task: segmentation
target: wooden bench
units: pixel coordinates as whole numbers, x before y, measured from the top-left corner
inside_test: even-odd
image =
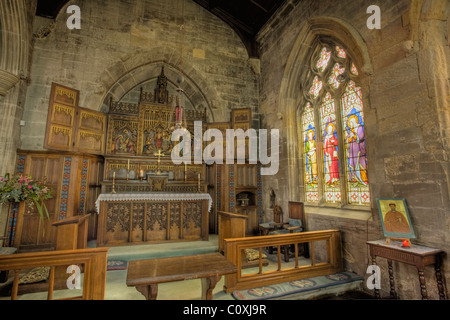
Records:
[[[223,275],[232,274],[237,272],[237,267],[223,256],[219,253],[204,254],[165,258],[160,258],[130,261],[128,267],[126,284],[129,286],[135,286],[138,291],[144,295],[147,300],[157,300],[158,284],[162,283],[185,280],[198,279],[202,279],[202,300],[212,300],[212,294],[215,287]]]

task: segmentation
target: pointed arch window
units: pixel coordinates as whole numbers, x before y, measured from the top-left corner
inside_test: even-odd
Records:
[[[347,204],[366,206],[370,206],[370,197],[369,182],[367,172],[367,162],[363,97],[361,88],[357,86],[359,73],[357,67],[344,47],[339,44],[319,44],[311,62],[311,71],[303,87],[308,89],[304,93],[305,103],[300,118],[300,138],[303,149],[303,178],[305,190],[305,202],[342,205]]]

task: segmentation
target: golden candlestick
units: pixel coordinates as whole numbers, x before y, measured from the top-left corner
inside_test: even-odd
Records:
[[[130,166],[130,161],[128,158],[127,167],[127,174],[126,179],[128,182],[129,178]]]
[[[113,172],[113,176],[112,189],[111,193],[114,194],[116,194],[115,187],[115,172]]]
[[[201,192],[201,186],[200,182],[201,180],[201,176],[199,172],[198,177],[198,192]]]

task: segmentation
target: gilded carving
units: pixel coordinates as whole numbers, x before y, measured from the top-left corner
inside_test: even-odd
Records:
[[[54,100],[55,102],[65,104],[71,106],[76,106],[77,100],[77,91],[72,90],[58,86],[57,85],[55,89]]]
[[[113,120],[110,126],[110,145],[112,154],[123,154],[136,155],[137,153],[138,126],[138,123],[134,121],[124,120]]]
[[[127,103],[125,103],[111,102],[110,107],[109,113],[112,114],[122,114],[135,115],[139,115],[139,105]]]
[[[70,136],[72,131],[71,128],[62,127],[58,126],[52,126],[52,133],[55,135],[61,134],[66,136]]]
[[[96,121],[101,124],[101,128],[103,128],[104,124],[104,116],[101,115],[88,112],[83,112],[82,110],[81,114],[81,118],[82,120],[93,119]]]
[[[101,141],[102,137],[102,135],[101,134],[97,134],[90,132],[82,131],[81,130],[79,134],[82,139],[84,139],[91,138],[96,140],[97,141]]]
[[[53,106],[53,110],[52,119],[53,122],[58,122],[62,124],[71,125],[73,124],[74,110],[74,108],[69,106],[60,105],[55,103]],[[66,117],[67,118],[63,121],[60,117],[57,117],[58,112],[59,113],[63,113]]]

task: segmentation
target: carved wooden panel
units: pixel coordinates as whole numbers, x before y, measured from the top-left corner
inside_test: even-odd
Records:
[[[233,109],[231,113],[231,120],[233,128],[234,129],[238,128],[238,127],[242,128],[242,124],[247,124],[249,129],[250,128],[252,127],[252,113],[250,108],[245,108],[243,109]]]
[[[139,242],[143,241],[144,233],[144,227],[145,207],[145,203],[143,202],[136,202],[132,203],[132,221],[131,225],[132,225],[130,233],[131,233],[131,241],[134,242]]]
[[[169,230],[169,239],[172,240],[176,240],[180,239],[181,212],[182,208],[183,205],[181,201],[177,202],[171,202],[170,205],[170,213],[171,211]]]
[[[168,207],[168,202],[148,202],[147,205],[146,228],[146,238],[151,241],[158,240],[166,240],[167,234],[167,230],[169,214]]]
[[[78,117],[78,127],[77,138],[75,148],[77,151],[89,153],[94,154],[103,154],[104,150],[105,141],[106,123],[106,115],[100,112],[95,111],[82,108],[79,108]]]
[[[71,150],[73,146],[73,138],[75,119],[78,105],[79,91],[57,84],[53,83],[51,91],[49,110],[47,120],[47,126],[46,137],[44,146],[48,149],[65,150]]]
[[[182,217],[183,221],[183,234],[184,238],[189,238],[194,236],[200,232],[202,225],[202,207],[201,203],[195,202],[185,202],[183,205],[183,213]]]
[[[108,240],[128,241],[129,237],[130,223],[131,203],[116,202],[107,203],[106,218],[106,235]]]
[[[75,107],[78,106],[79,95],[79,91],[74,89],[70,88],[57,84],[53,84],[52,87],[52,93],[51,98],[54,103],[59,103],[64,105],[69,106]]]

